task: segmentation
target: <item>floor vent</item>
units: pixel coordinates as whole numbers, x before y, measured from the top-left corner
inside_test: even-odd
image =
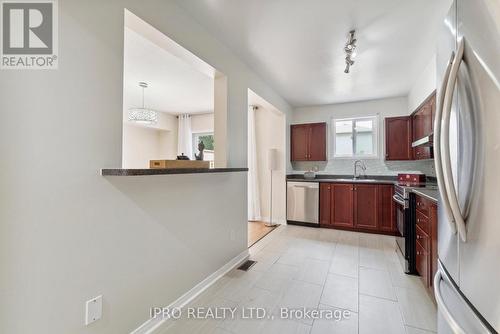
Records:
[[[238,270],[247,271],[256,263],[256,261],[248,260],[241,265],[237,268]]]

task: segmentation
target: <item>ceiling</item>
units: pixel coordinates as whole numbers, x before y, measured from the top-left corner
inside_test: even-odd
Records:
[[[177,0],[178,4],[185,9],[207,29],[229,47],[287,100],[293,106],[315,105],[356,101],[407,95],[418,75],[432,58],[435,50],[437,32],[452,0],[262,0],[261,0]],[[348,32],[354,28],[357,32],[358,45],[356,63],[349,74],[343,73],[345,65],[343,48],[346,42]]]
[[[126,113],[129,108],[141,106],[142,100],[142,91],[138,84],[141,81],[147,82],[149,86],[145,91],[145,101],[146,107],[157,111],[175,114],[189,113],[191,114],[213,112],[214,98],[214,83],[213,78],[199,71],[186,62],[130,28],[125,27],[124,84],[124,108]]]

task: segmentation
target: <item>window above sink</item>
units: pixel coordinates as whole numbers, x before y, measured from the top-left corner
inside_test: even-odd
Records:
[[[332,120],[333,156],[335,158],[378,158],[378,116],[372,116],[370,117],[335,119]]]

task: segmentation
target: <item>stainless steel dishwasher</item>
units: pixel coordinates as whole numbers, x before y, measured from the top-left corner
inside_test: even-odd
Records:
[[[319,182],[287,182],[287,221],[293,224],[294,223],[319,224]]]

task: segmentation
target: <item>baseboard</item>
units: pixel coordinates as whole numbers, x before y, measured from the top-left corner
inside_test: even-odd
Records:
[[[249,255],[248,248],[223,266],[199,283],[168,306],[167,307],[171,309],[184,307],[217,281],[219,279],[233,269],[248,259]],[[152,318],[149,319],[135,330],[130,333],[133,334],[152,334],[156,330],[167,323],[171,319],[165,318]]]

